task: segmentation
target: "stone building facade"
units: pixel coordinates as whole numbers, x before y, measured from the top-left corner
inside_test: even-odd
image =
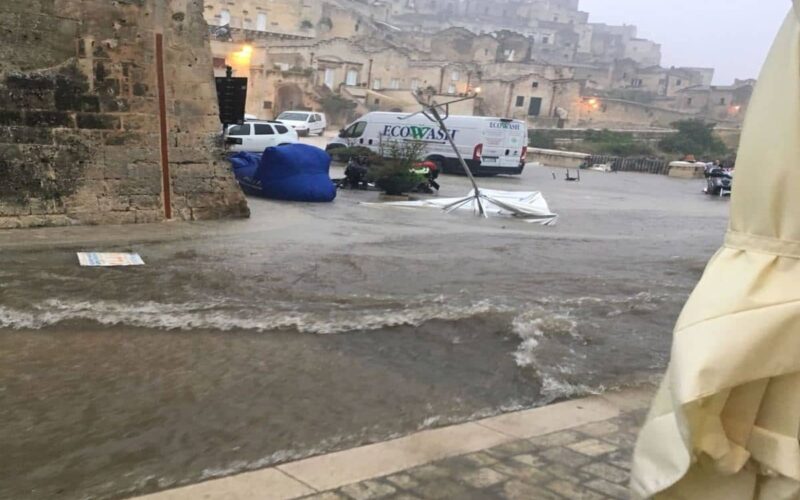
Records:
[[[157,222],[168,218],[192,220],[249,215],[246,201],[220,153],[219,124],[207,31],[200,0],[145,0],[109,2],[105,0],[2,0],[0,8],[0,228],[76,224]],[[163,79],[158,77],[158,39],[163,49]],[[165,120],[161,121],[159,101],[163,96]],[[164,92],[159,92],[159,81],[164,82]]]
[[[589,23],[589,14],[579,10],[578,0],[412,0],[303,0],[286,7],[276,32],[237,28],[238,18],[249,16],[255,11],[274,8],[289,0],[208,0],[207,18],[211,24],[218,23],[216,8],[237,9],[231,20],[231,36],[213,44],[218,73],[223,74],[225,63],[232,64],[239,75],[250,77],[251,95],[247,112],[269,119],[288,108],[320,109],[322,101],[331,94],[356,101],[359,110],[413,108],[414,102],[401,96],[425,87],[442,96],[462,95],[483,86],[485,92],[475,112],[523,118],[540,126],[577,126],[581,123],[623,123],[651,127],[671,117],[694,113],[697,118],[719,121],[742,120],[737,110],[746,108],[745,92],[737,93],[735,106],[699,105],[706,98],[681,96],[684,90],[710,86],[714,73],[710,68],[661,68],[661,45],[638,37],[636,26]],[[252,61],[246,69],[235,65],[235,54],[248,45],[252,47]],[[604,98],[610,103],[602,110],[585,108],[585,98]],[[290,33],[304,16],[313,18],[313,30]],[[522,82],[530,83],[531,89],[521,89]]]

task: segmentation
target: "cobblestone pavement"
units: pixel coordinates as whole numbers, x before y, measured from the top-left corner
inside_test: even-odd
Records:
[[[304,497],[308,500],[423,499],[497,499],[554,500],[561,499],[578,500],[627,499],[630,462],[637,433],[646,415],[646,410],[629,411],[616,418],[526,440],[519,440],[475,453],[451,458],[384,477],[349,485],[336,490]]]

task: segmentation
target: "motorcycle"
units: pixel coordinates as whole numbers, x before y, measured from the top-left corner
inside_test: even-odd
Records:
[[[437,192],[440,190],[440,186],[436,180],[440,174],[437,164],[431,161],[425,161],[415,165],[415,167],[412,172],[423,176],[426,180],[417,187],[416,191],[431,194],[435,191]]]
[[[733,177],[733,171],[719,167],[706,170],[705,175],[707,182],[707,186],[704,192],[709,195],[722,197],[725,196],[730,196],[732,191]]]
[[[350,189],[356,189],[367,190],[369,187],[369,183],[367,180],[369,169],[369,158],[365,156],[354,156],[349,159],[344,173],[346,177],[335,181],[337,188]]]

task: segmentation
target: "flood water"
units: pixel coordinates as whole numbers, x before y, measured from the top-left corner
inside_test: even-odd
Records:
[[[656,379],[668,360],[671,329],[685,299],[723,238],[728,202],[703,197],[702,183],[641,174],[587,174],[581,183],[564,183],[562,171],[531,167],[522,178],[484,179],[481,183],[495,189],[541,190],[561,219],[557,228],[546,228],[513,221],[359,205],[359,201],[376,201],[374,193],[344,192],[334,205],[310,206],[251,200],[253,217],[247,221],[112,228],[72,228],[0,233],[0,498],[121,498],[381,440],[423,429]],[[139,251],[148,265],[139,268],[91,269],[77,267],[75,250]],[[445,177],[443,196],[468,192],[464,178]]]

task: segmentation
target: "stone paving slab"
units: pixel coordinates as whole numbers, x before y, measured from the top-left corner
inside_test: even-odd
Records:
[[[630,462],[637,432],[643,422],[653,390],[646,388],[574,401],[420,433],[391,441],[316,457],[264,470],[141,497],[150,500],[178,500],[200,498],[210,500],[288,499],[326,500],[409,499],[463,499],[590,500],[627,499]]]

